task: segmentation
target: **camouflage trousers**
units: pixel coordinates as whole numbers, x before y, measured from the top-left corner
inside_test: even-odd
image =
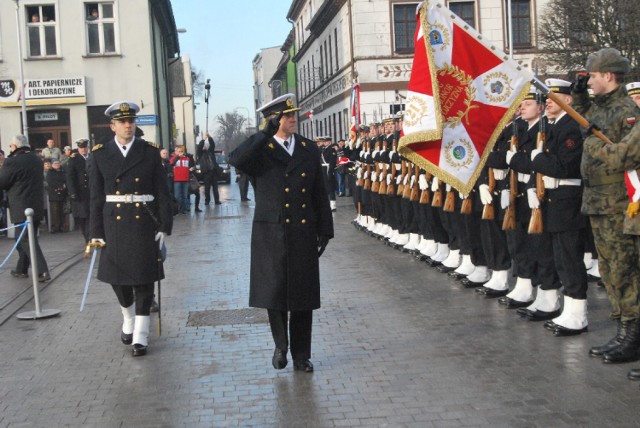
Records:
[[[602,279],[605,285],[612,308],[611,318],[625,321],[639,319],[640,315],[639,293],[640,285],[640,236],[623,234],[624,214],[618,215],[597,215],[589,216],[598,255],[599,268]]]

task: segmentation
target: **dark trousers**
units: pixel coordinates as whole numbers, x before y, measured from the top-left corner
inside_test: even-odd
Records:
[[[508,251],[506,233],[502,230],[500,220],[481,220],[480,227],[482,245],[487,263],[487,267],[493,270],[503,271],[509,269],[511,265],[511,258]]]
[[[587,298],[587,276],[583,260],[585,244],[585,237],[586,233],[585,229],[574,230],[555,233],[550,233],[552,241],[554,256],[556,266],[561,267],[558,271],[564,290],[564,294],[569,297],[583,300]]]
[[[469,249],[469,253],[472,263],[476,266],[487,266],[487,260],[482,246],[481,229],[481,213],[474,211],[470,215],[460,214],[460,218],[462,219],[464,226],[464,232],[466,243]]]
[[[241,199],[241,201],[246,201],[248,200],[248,196],[249,180],[248,176],[244,174],[240,175],[242,176],[237,177],[237,182],[239,187]]]
[[[211,199],[210,198],[211,192],[213,192],[214,200],[216,203],[220,202],[219,194],[218,192],[217,171],[214,169],[204,173],[205,200],[205,204],[209,204]]]
[[[112,284],[113,289],[121,306],[124,307],[129,307],[135,303],[135,314],[142,316],[149,316],[154,296],[154,283],[149,284],[131,285],[118,285]]]
[[[17,248],[19,257],[16,269],[16,272],[26,274],[31,262],[29,243],[29,234],[27,228]],[[34,239],[35,243],[36,258],[37,264],[37,270],[39,275],[45,272],[48,272],[48,266],[38,242],[37,232],[39,225],[39,221],[34,221],[33,226],[35,233]],[[25,224],[22,228],[16,227],[15,238],[16,242],[23,229],[28,227]]]
[[[51,223],[50,228],[52,232],[62,232],[64,225],[64,214],[63,209],[64,201],[51,201],[50,199],[49,205],[50,203],[51,217]]]
[[[311,353],[312,311],[290,311],[290,317],[287,311],[272,310],[268,309],[268,316],[272,334],[276,348],[286,351],[289,347],[289,336],[290,338],[290,347],[293,360],[303,360],[310,359]]]
[[[74,221],[78,226],[86,242],[90,241],[89,240],[88,219],[79,217],[74,217]]]

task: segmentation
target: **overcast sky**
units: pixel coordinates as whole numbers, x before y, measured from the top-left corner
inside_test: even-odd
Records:
[[[214,131],[216,124],[215,117],[237,109],[239,114],[246,116],[248,108],[250,117],[254,115],[252,86],[253,82],[252,61],[260,49],[282,45],[293,25],[285,19],[292,0],[171,0],[177,28],[183,28],[188,31],[179,35],[181,53],[189,55],[193,67],[202,72],[205,78],[211,79],[211,96],[209,104],[209,130]],[[196,123],[200,125],[201,131],[205,129],[206,104],[203,99],[196,99],[196,103],[200,103],[196,110]]]

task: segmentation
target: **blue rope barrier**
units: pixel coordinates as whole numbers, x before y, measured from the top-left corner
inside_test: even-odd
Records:
[[[0,231],[5,231],[14,228],[23,227],[23,228],[20,234],[13,247],[9,253],[0,265],[0,269],[3,268],[13,253],[17,248],[24,235],[27,230],[28,221],[25,221],[27,222],[3,229],[0,229]]]

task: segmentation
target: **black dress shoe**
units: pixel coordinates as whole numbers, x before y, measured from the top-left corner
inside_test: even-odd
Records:
[[[14,270],[11,270],[10,273],[13,277],[20,278],[28,278],[28,274],[26,273],[20,273]]]
[[[196,207],[195,210],[195,212],[202,212],[202,210],[200,208]]]
[[[629,380],[640,380],[640,369],[639,369],[635,368],[637,369],[632,369],[629,371],[627,376]]]
[[[526,317],[531,321],[543,321],[550,320],[559,316],[562,310],[558,309],[558,310],[550,312],[542,311],[539,310],[529,311],[530,313]]]
[[[220,205],[223,204],[219,201],[216,201],[215,204],[216,205]]]
[[[548,320],[544,322],[544,328],[553,332],[556,329],[557,325],[552,320]]]
[[[501,290],[497,290],[490,288],[484,287],[482,288],[485,288],[485,292],[483,293],[486,298],[495,298],[504,296],[509,293],[509,289]]]
[[[481,287],[488,281],[480,282],[476,282],[469,280],[469,278],[468,277],[460,279],[462,280],[459,281],[467,288]]]
[[[460,280],[467,277],[467,275],[459,273],[460,272],[455,272],[455,270],[447,274],[449,275],[449,276],[457,280]]]
[[[314,370],[313,364],[307,359],[308,360],[294,360],[294,370],[299,371],[309,372],[313,372]]]
[[[529,306],[533,301],[524,302],[516,300],[506,296],[499,298],[499,303],[506,306],[509,309],[521,308]]]
[[[439,265],[441,266],[437,266],[436,269],[437,270],[442,273],[449,273],[455,270],[455,268],[454,267],[450,267],[443,265]]]
[[[276,348],[272,359],[272,364],[274,368],[278,370],[283,369],[287,366],[288,362],[286,355],[287,355],[287,351],[284,351],[278,348]]]
[[[587,280],[590,282],[596,282],[600,280],[600,277],[597,277],[590,274],[587,274]]]
[[[133,344],[132,354],[134,357],[146,355],[147,351],[147,346],[145,345],[137,344]]]
[[[44,272],[38,275],[38,281],[41,282],[45,282],[50,280],[51,278],[50,274],[48,272]]]
[[[520,308],[516,309],[516,313],[521,316],[524,317],[529,317],[534,311],[528,309],[524,307],[522,308]]]
[[[571,336],[578,335],[585,332],[588,332],[588,326],[583,327],[585,328],[577,329],[572,329],[564,327],[560,325],[556,325],[555,329],[553,331],[554,336],[561,337]]]
[[[128,345],[132,344],[133,336],[133,334],[127,334],[123,332],[121,332],[121,340],[123,344]]]

